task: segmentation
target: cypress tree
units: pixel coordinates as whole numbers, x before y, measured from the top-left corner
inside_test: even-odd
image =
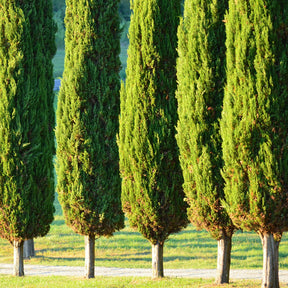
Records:
[[[93,0],[89,1],[81,0],[67,0],[65,21],[66,25],[66,34],[65,43],[66,51],[64,72],[58,99],[56,135],[57,145],[57,188],[67,224],[77,233],[85,236],[85,256],[86,278],[94,278],[95,238],[102,236],[109,236],[124,226],[124,215],[121,208],[121,187],[118,164],[118,151],[116,141],[116,135],[118,128],[120,77],[119,79],[120,62],[119,58],[120,46],[120,36],[118,6],[118,0]]]
[[[41,153],[34,163],[34,169],[35,173],[34,180],[39,192],[39,197],[45,197],[42,199],[40,198],[36,201],[41,205],[38,209],[44,208],[46,212],[50,209],[55,209],[49,204],[54,198],[54,177],[53,156],[55,153],[54,133],[53,129],[55,125],[55,115],[53,107],[54,97],[53,86],[54,88],[53,67],[52,60],[56,52],[55,39],[56,26],[53,20],[53,16],[52,1],[39,0],[35,2],[35,9],[30,18],[31,34],[33,41],[34,74],[29,77],[33,79],[33,84],[30,84],[32,89],[37,93],[39,99],[34,118],[35,125],[40,123],[38,132],[39,138],[39,142]],[[24,257],[31,257],[35,256],[34,243],[33,239],[29,239],[24,246]],[[46,199],[47,207],[43,207],[44,199],[47,195],[46,191],[52,191],[49,195],[50,199]],[[53,213],[54,210],[48,213]]]
[[[229,276],[231,252],[231,240],[234,230],[234,226],[227,213],[223,208],[221,202],[224,198],[224,181],[221,175],[221,170],[223,166],[219,121],[221,114],[226,76],[225,71],[225,27],[223,21],[228,4],[228,0],[185,0],[184,15],[179,26],[178,33],[179,42],[178,47],[179,57],[177,63],[178,88],[176,94],[178,102],[178,111],[179,119],[177,127],[178,133],[176,137],[180,152],[180,161],[183,172],[184,182],[184,190],[189,205],[188,212],[189,221],[201,229],[206,229],[218,242],[218,254],[216,283],[229,283]]]
[[[152,245],[152,263],[153,277],[163,277],[163,246],[165,241],[171,233],[176,233],[187,225],[186,206],[182,187],[183,181],[175,136],[175,126],[177,122],[177,105],[175,95],[176,85],[177,29],[180,13],[180,0],[136,0],[131,3],[133,12],[131,18],[129,34],[130,42],[128,53],[126,86],[122,85],[120,94],[121,106],[119,137],[118,142],[120,154],[120,171],[122,179],[122,206],[128,217],[131,226],[137,229]]]
[[[288,2],[275,0],[257,0],[253,1],[239,0],[230,0],[227,18],[227,86],[225,92],[222,118],[221,123],[221,132],[223,140],[223,156],[225,163],[223,173],[225,180],[226,207],[231,218],[238,227],[245,230],[254,230],[260,235],[263,247],[263,272],[262,287],[279,287],[278,266],[278,249],[282,234],[288,228],[287,207],[287,171],[288,155],[287,142],[288,124],[287,120],[288,112],[287,108],[288,102],[287,84],[288,28],[287,14]]]
[[[53,220],[54,181],[53,172],[54,135],[53,130],[54,121],[53,108],[53,95],[52,58],[55,52],[54,39],[54,25],[52,19],[51,1],[41,1],[37,3],[33,1],[4,1],[0,2],[1,27],[0,46],[0,124],[0,211],[0,236],[8,240],[14,247],[14,274],[18,276],[24,276],[23,257],[23,244],[24,240],[46,235]],[[43,30],[48,32],[41,34]]]

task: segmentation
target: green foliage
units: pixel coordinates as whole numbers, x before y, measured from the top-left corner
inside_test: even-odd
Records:
[[[34,84],[30,83],[31,87],[35,93],[38,99],[34,108],[35,111],[30,122],[30,126],[34,127],[38,127],[37,142],[35,145],[39,150],[39,154],[34,159],[34,165],[29,168],[33,169],[30,176],[33,175],[33,179],[36,187],[34,192],[37,196],[31,197],[33,205],[30,209],[36,210],[39,215],[37,219],[34,223],[29,223],[29,231],[36,230],[34,235],[37,235],[36,231],[38,226],[46,223],[47,229],[50,229],[47,225],[51,223],[53,219],[54,206],[53,205],[55,191],[54,182],[54,169],[53,158],[55,154],[54,127],[55,127],[54,94],[53,89],[54,85],[53,68],[52,60],[56,52],[55,39],[56,26],[53,20],[52,9],[52,2],[45,0],[37,0],[35,3],[35,11],[31,16],[30,28],[33,39],[33,54],[34,62],[33,67],[35,74],[31,73],[30,78],[34,77]],[[45,235],[48,231],[44,231],[41,236]]]
[[[233,221],[240,227],[244,229],[273,233],[286,231],[288,227],[287,219],[287,177],[288,151],[287,146],[288,118],[288,96],[287,89],[288,23],[287,14],[288,2],[284,1],[260,0],[254,1],[238,0],[240,1],[230,0],[227,18],[227,86],[225,91],[223,111],[221,125],[221,132],[223,140],[223,156],[225,163],[223,174],[226,182],[225,191],[228,212]]]
[[[53,6],[53,11],[54,13],[58,11],[63,9],[63,7],[65,11],[65,0],[52,0]]]
[[[223,208],[221,202],[224,198],[224,182],[220,172],[223,166],[219,120],[221,116],[225,78],[225,28],[223,20],[229,1],[197,0],[185,0],[184,15],[178,30],[179,45],[178,49],[179,55],[177,66],[178,85],[177,94],[179,119],[177,128],[178,132],[176,137],[180,152],[180,161],[183,172],[184,182],[184,190],[189,205],[188,212],[188,217],[191,222],[200,228],[206,228],[216,239],[220,238],[222,233],[232,235],[234,227],[226,212]]]
[[[186,210],[182,188],[183,179],[178,158],[178,152],[175,137],[175,127],[177,120],[177,105],[175,97],[176,83],[176,61],[177,29],[180,12],[180,0],[169,1],[163,0],[135,0],[132,7],[133,11],[129,33],[130,44],[128,49],[128,53],[126,86],[122,85],[120,94],[121,102],[120,129],[118,142],[120,154],[120,171],[122,178],[122,206],[128,217],[131,226],[138,229],[153,245],[157,242],[163,243],[171,233],[177,232],[187,225]]]
[[[52,0],[53,4],[53,18],[57,26],[57,31],[55,37],[56,44],[57,48],[63,49],[64,47],[65,28],[64,26],[65,8],[66,10],[65,0]]]
[[[25,264],[52,266],[84,266],[85,259],[84,238],[80,235],[74,233],[65,223],[60,204],[55,200],[56,213],[54,214],[55,219],[47,236],[40,238],[34,240],[37,251],[36,257],[26,260]],[[176,234],[171,235],[165,245],[165,267],[171,269],[215,269],[217,264],[217,242],[211,238],[206,230],[198,231],[191,225]],[[109,238],[99,238],[95,243],[95,249],[97,266],[124,268],[151,268],[151,245],[141,234],[131,228],[127,222],[126,227]],[[232,269],[261,269],[263,262],[261,241],[259,236],[253,232],[244,232],[238,231],[233,236],[233,252],[231,256],[231,261]],[[284,232],[279,249],[279,269],[288,269],[288,253],[287,249],[288,241],[288,235]],[[13,263],[13,249],[9,243],[3,239],[0,239],[0,263]]]
[[[55,37],[56,44],[58,49],[63,49],[65,45],[64,46],[65,30],[64,20],[65,16],[65,5],[61,6],[60,5],[59,9],[55,10],[53,14],[53,18],[57,26],[57,31]]]
[[[57,49],[57,51],[53,59],[53,62],[54,78],[58,78],[62,76],[63,75],[64,67],[65,50],[61,49]],[[56,98],[58,97],[55,97],[56,101],[57,100]]]
[[[124,216],[121,209],[120,188],[121,187],[118,166],[118,151],[116,141],[116,135],[118,128],[119,102],[119,94],[120,82],[119,78],[120,62],[119,58],[120,48],[119,40],[120,36],[118,8],[118,1],[113,0],[93,1],[88,2],[84,0],[77,1],[69,0],[66,3],[66,44],[65,67],[58,99],[56,136],[57,142],[57,188],[66,219],[67,224],[76,232],[84,235],[109,236],[116,230],[123,228]]]
[[[26,260],[25,264],[39,265],[68,266],[83,266],[85,260],[84,238],[80,235],[74,233],[71,228],[65,225],[64,218],[61,207],[56,197],[54,205],[56,209],[55,219],[47,236],[40,238],[34,240],[37,251],[36,257]],[[191,224],[186,228],[177,234],[171,235],[165,245],[165,267],[171,269],[215,269],[217,264],[217,243],[205,230],[199,231]],[[143,238],[141,234],[131,228],[127,222],[124,229],[115,233],[113,237],[107,238],[99,238],[95,243],[95,250],[97,266],[124,268],[151,268],[151,244]],[[238,231],[233,236],[233,252],[231,256],[231,261],[232,269],[258,269],[262,268],[263,261],[262,256],[262,247],[260,238],[255,232],[244,232]],[[288,235],[284,232],[279,249],[279,269],[288,269]],[[13,263],[13,249],[5,239],[0,239],[0,263]]]
[[[20,1],[8,1],[0,0],[0,23],[1,27],[0,44],[0,160],[0,236],[12,242],[46,235],[53,219],[54,184],[52,159],[54,150],[53,126],[54,126],[52,61],[55,52],[54,39],[54,24],[52,20],[52,6],[50,1],[28,1],[24,4]]]
[[[53,14],[54,22],[55,20],[57,26],[56,41],[57,48],[62,49],[64,48],[65,26],[64,21],[66,5],[65,4],[65,0],[53,0]],[[124,25],[124,26],[128,24],[125,24],[130,22],[130,0],[121,0],[119,4],[119,10],[120,16]]]

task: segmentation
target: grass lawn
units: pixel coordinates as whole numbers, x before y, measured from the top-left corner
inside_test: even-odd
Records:
[[[55,219],[47,236],[35,239],[35,246],[37,257],[24,261],[28,264],[84,266],[84,237],[76,234],[68,227],[65,224],[60,204],[56,198],[55,203],[56,210]],[[213,240],[206,231],[198,231],[190,224],[186,229],[179,233],[171,236],[164,246],[164,268],[178,269],[193,268],[216,268],[217,248],[217,241]],[[96,250],[96,266],[110,267],[135,268],[151,268],[151,248],[150,243],[137,232],[131,229],[126,220],[126,227],[122,230],[115,233],[114,237],[108,238],[102,237],[96,240],[95,244]],[[231,269],[262,269],[262,248],[259,236],[255,233],[237,232],[233,237]],[[13,251],[12,247],[6,240],[0,239],[0,263],[13,263]],[[284,235],[280,245],[279,257],[280,269],[288,269],[288,260],[287,237]]]
[[[10,276],[0,276],[0,281],[1,287],[10,288],[33,288],[44,287],[51,288],[49,287],[58,288],[91,288],[89,287],[106,288],[127,287],[131,288],[135,287],[150,288],[166,288],[185,287],[194,288],[198,287],[213,288],[219,287],[228,288],[240,287],[255,288],[260,286],[260,281],[235,281],[228,285],[217,285],[213,284],[213,280],[178,278],[166,278],[159,280],[151,280],[150,278],[138,277],[97,277],[94,279],[87,280],[79,278],[69,277],[37,277],[33,276],[21,278],[18,278]]]

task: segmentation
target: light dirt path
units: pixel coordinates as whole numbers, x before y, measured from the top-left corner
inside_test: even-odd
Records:
[[[50,266],[28,265],[28,264],[24,266],[25,271],[25,275],[30,276],[77,276],[82,277],[84,274],[84,267],[62,266]],[[98,276],[138,276],[151,277],[151,269],[127,268],[115,268],[99,267],[95,267],[95,275]],[[198,278],[215,278],[216,274],[216,269],[165,269],[164,273],[166,277]],[[230,270],[230,279],[256,279],[261,280],[262,276],[262,270]],[[0,274],[12,274],[13,269],[12,264],[0,264]],[[279,274],[280,282],[288,285],[288,270],[280,270]]]

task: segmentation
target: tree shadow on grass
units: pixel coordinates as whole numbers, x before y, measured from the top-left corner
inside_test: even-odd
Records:
[[[135,236],[144,237],[141,235],[142,234],[136,231],[125,231],[121,230],[123,231],[118,231],[114,233],[115,237],[117,234],[117,236],[121,235],[128,236],[126,235],[130,236],[134,235]]]
[[[167,256],[166,258],[164,254],[164,261],[165,263],[177,261],[188,261],[192,260],[199,259],[199,261],[203,261],[203,259],[199,257],[191,256]],[[205,257],[208,258],[212,258],[212,259],[216,257],[212,256],[209,256],[211,257]],[[165,255],[165,252],[164,253]]]
[[[151,261],[151,257],[145,258],[135,258],[131,257],[127,258],[118,258],[114,256],[115,257],[96,258],[95,261],[108,262],[106,263],[113,262],[120,262],[118,263],[124,262],[128,262],[126,261],[133,262],[145,262],[150,263]]]
[[[172,241],[170,243],[166,245],[167,248],[172,249],[179,249],[179,247],[185,248],[198,249],[202,249],[202,248],[206,250],[207,249],[217,249],[217,242],[214,244],[207,244],[207,242],[202,243],[194,242],[188,243],[184,241]]]
[[[64,261],[73,262],[77,261],[81,261],[85,262],[85,258],[83,257],[60,257],[62,256],[57,257],[41,255],[37,255],[34,257],[33,258],[43,261],[48,262],[55,262],[55,260],[61,260],[61,262]]]
[[[40,249],[36,251],[36,255],[38,253],[43,254],[48,253],[59,252],[62,253],[60,252],[74,251],[72,252],[76,251],[80,251],[84,249],[80,247],[79,248],[71,247],[60,247],[58,248],[54,248]]]

